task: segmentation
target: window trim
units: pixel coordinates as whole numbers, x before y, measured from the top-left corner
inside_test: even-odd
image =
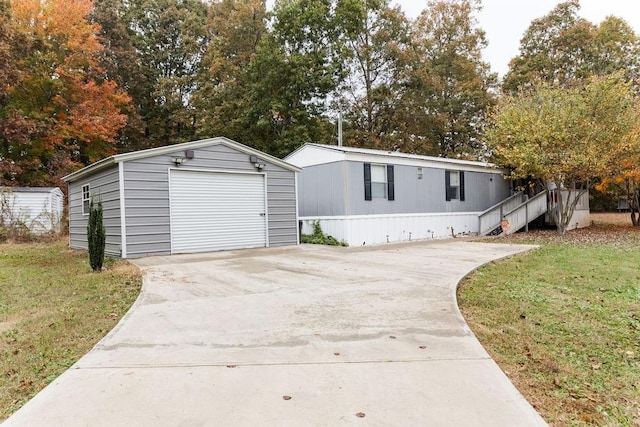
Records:
[[[382,199],[391,201],[395,200],[394,175],[394,165],[375,163],[364,163],[364,193],[365,201],[371,201],[374,199]],[[385,182],[377,181],[372,180],[371,166],[381,166],[384,168],[385,176]],[[385,197],[373,197],[372,185],[373,183],[385,185]]]
[[[85,216],[89,215],[90,207],[91,195],[91,191],[90,184],[86,184],[81,187],[82,196],[82,212],[83,216]],[[86,203],[86,207],[85,209],[85,205]]]
[[[372,170],[371,177],[371,182],[372,190],[371,194],[373,199],[388,199],[388,183],[387,170],[386,165],[382,164],[372,163],[371,166]],[[384,174],[384,181],[373,181],[373,168],[378,167],[382,169]],[[373,189],[374,184],[376,184],[384,186],[384,197],[375,197]]]
[[[461,202],[465,201],[465,188],[464,171],[458,170],[445,170],[445,197],[447,201],[457,200]],[[451,172],[458,174],[458,186],[451,186]],[[456,197],[451,197],[451,189],[456,188],[458,189]]]

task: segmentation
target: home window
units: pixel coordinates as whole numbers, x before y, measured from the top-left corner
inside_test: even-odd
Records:
[[[89,184],[87,184],[82,186],[82,211],[83,215],[87,215],[89,214],[90,206],[90,189]]]
[[[394,185],[394,165],[389,165],[364,163],[364,184],[365,200],[380,199],[394,200],[395,196]]]
[[[446,199],[447,201],[456,200],[465,201],[464,184],[464,171],[445,171],[445,183]]]
[[[385,165],[371,165],[371,176],[372,198],[387,199],[387,184],[386,169]]]

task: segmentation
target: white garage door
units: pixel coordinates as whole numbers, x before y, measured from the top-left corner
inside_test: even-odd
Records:
[[[189,253],[231,249],[262,247],[267,246],[266,233],[265,175],[171,170],[170,175],[171,240],[173,253]]]

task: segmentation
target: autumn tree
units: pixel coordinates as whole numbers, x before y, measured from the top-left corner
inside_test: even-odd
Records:
[[[198,75],[198,87],[194,94],[194,105],[198,112],[197,133],[199,137],[207,137],[223,135],[250,145],[258,145],[253,133],[252,124],[248,121],[247,114],[251,108],[251,95],[252,87],[255,83],[250,76],[250,69],[256,57],[259,44],[267,32],[267,16],[265,0],[216,0],[209,6],[207,18],[207,34],[208,44]]]
[[[10,106],[10,90],[18,78],[18,71],[15,65],[15,36],[10,20],[10,6],[8,1],[0,0],[0,185],[11,185],[15,178],[16,174],[20,173],[24,164],[16,164],[10,155],[12,149],[28,144],[34,125],[26,119],[20,112]]]
[[[610,175],[612,166],[638,146],[638,127],[640,123],[636,101],[631,85],[624,80],[621,72],[614,75],[589,78],[587,83],[564,87],[558,83],[540,82],[513,95],[507,95],[500,98],[493,120],[493,126],[487,131],[487,141],[494,154],[496,162],[511,168],[513,179],[536,179],[545,185],[553,185],[570,190],[576,197],[563,197],[563,192],[558,192],[558,211],[551,211],[558,230],[564,234],[579,199],[588,189],[589,184]]]
[[[408,90],[404,92],[405,101],[402,106],[408,109],[404,118],[410,127],[410,134],[416,136],[420,145],[412,150],[430,154],[452,157],[479,158],[484,152],[483,135],[487,114],[495,101],[492,91],[496,84],[497,76],[491,73],[489,64],[482,60],[482,50],[487,44],[484,31],[479,28],[476,16],[481,9],[480,1],[474,0],[429,1],[427,7],[413,24],[413,55],[410,65],[412,69]]]
[[[635,226],[640,226],[640,153],[637,152],[630,155],[628,154],[622,157],[612,164],[612,168],[609,175],[604,177],[600,183],[595,186],[596,190],[614,196],[622,196],[627,203],[629,210],[631,222]]]
[[[12,59],[14,55],[12,43],[13,39],[13,32],[10,23],[9,4],[7,0],[0,0],[0,105],[6,104],[8,96],[8,90],[11,83],[16,77],[16,71]]]
[[[152,145],[146,134],[142,118],[145,113],[142,108],[147,95],[145,90],[149,85],[142,70],[142,63],[132,41],[131,35],[124,19],[126,9],[122,0],[94,0],[94,5],[91,16],[91,21],[98,24],[100,28],[99,40],[103,47],[99,55],[99,64],[106,79],[113,81],[131,97],[132,101],[123,111],[127,116],[127,126],[120,131],[117,139],[118,145],[118,152],[126,152],[146,148]]]
[[[608,17],[598,25],[578,16],[580,8],[579,0],[570,0],[559,4],[547,15],[533,21],[520,41],[520,54],[511,60],[509,71],[503,80],[503,89],[508,92],[513,92],[523,85],[530,84],[538,79],[550,82],[556,82],[562,85],[571,84],[576,81],[582,81],[593,75],[602,75],[624,70],[625,76],[630,82],[638,79],[640,62],[640,42],[630,25],[622,19],[612,16]]]
[[[88,164],[116,152],[116,134],[126,123],[126,116],[120,111],[130,100],[114,81],[106,80],[98,63],[98,56],[102,48],[98,40],[99,26],[87,22],[93,4],[87,0],[64,1],[60,0],[11,0],[10,25],[13,32],[13,63],[19,76],[8,88],[4,109],[8,118],[19,124],[13,126],[14,132],[3,137],[2,160],[12,165],[9,172],[4,174],[5,183],[26,185],[59,184],[60,177],[80,165]]]

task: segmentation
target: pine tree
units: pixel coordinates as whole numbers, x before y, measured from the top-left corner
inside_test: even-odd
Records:
[[[89,253],[90,264],[93,271],[101,271],[104,262],[106,239],[105,230],[103,222],[103,212],[102,203],[99,199],[96,204],[92,197],[90,204],[89,219],[87,227],[87,237]]]

